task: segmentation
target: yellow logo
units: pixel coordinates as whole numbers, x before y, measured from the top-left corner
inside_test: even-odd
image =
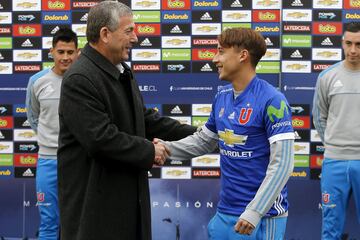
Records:
[[[140,53],[136,53],[136,57],[150,58],[155,56],[158,54],[154,52],[138,52]]]
[[[146,7],[150,7],[157,4],[155,3],[157,2],[145,1],[140,1],[142,2],[138,2],[134,5],[139,6]]]
[[[319,0],[318,3],[320,5],[326,6],[330,6],[333,5],[338,4],[339,1],[335,0]]]
[[[279,53],[270,51],[266,51],[265,55],[264,56],[265,58],[269,58],[279,55]]]
[[[319,52],[315,55],[323,57],[328,58],[338,55],[338,53],[336,52],[326,51],[322,51],[324,52]]]
[[[6,127],[8,124],[7,120],[3,119],[0,119],[0,127]]]
[[[198,54],[199,58],[202,59],[207,59],[211,58],[210,59],[214,58],[215,55],[216,54],[210,51],[206,51],[202,52],[204,51],[199,51]]]
[[[287,13],[287,17],[295,18],[298,19],[303,18],[309,15],[307,14],[309,13],[297,12],[289,12],[291,13]]]
[[[181,45],[186,43],[187,41],[188,40],[176,39],[170,39],[172,40],[167,40],[166,43],[168,44],[177,45]]]
[[[300,70],[306,68],[307,65],[295,63],[296,64],[290,64],[286,66],[287,69],[296,70]]]
[[[53,1],[48,1],[48,8],[51,9],[64,9],[65,7],[65,3],[61,2],[62,1],[58,1],[52,2]]]
[[[153,33],[155,32],[155,28],[147,25],[142,27],[140,26],[138,26],[138,32],[141,33]]]
[[[16,109],[16,113],[26,113],[27,112],[26,108],[22,108],[18,107]]]
[[[166,172],[166,175],[175,176],[181,176],[186,174],[187,172],[188,171],[176,170],[170,170]]]
[[[11,171],[9,170],[5,170],[7,171],[0,171],[0,176],[7,176],[11,175]]]
[[[8,19],[8,16],[6,16],[0,15],[0,21],[7,19]]]
[[[206,32],[211,32],[217,29],[217,27],[205,26],[200,26],[202,27],[197,27],[196,29],[197,31]]]
[[[295,144],[294,146],[294,150],[297,151],[298,151],[302,150],[306,148],[306,146],[303,146]]]
[[[196,111],[206,113],[210,113],[212,109],[213,108],[205,106],[203,107],[197,108]]]
[[[39,54],[38,53],[34,53],[27,52],[23,53],[17,54],[17,58],[18,57],[25,59],[30,59],[35,57]]]
[[[84,27],[80,27],[76,28],[75,32],[84,33],[86,33],[86,26],[82,26]]]
[[[0,150],[4,150],[9,148],[11,146],[7,145],[0,144]]]
[[[272,13],[268,12],[262,13],[261,11],[259,14],[259,19],[262,20],[274,20],[276,19],[276,15]]]
[[[181,8],[185,7],[185,3],[184,1],[176,0],[168,0],[168,6],[172,8]]]
[[[266,0],[262,0],[264,1],[259,1],[258,0],[257,5],[261,5],[265,7],[272,6],[278,4],[278,1]]]
[[[225,144],[226,145],[233,147],[235,145],[245,145],[246,141],[248,136],[234,134],[234,132],[233,130],[225,129],[225,131],[218,131],[219,140],[223,141]]]
[[[304,121],[300,119],[296,118],[292,120],[292,125],[295,127],[303,127],[304,125]]]
[[[332,26],[328,24],[324,25],[320,24],[319,27],[319,31],[322,33],[335,33],[336,31],[336,27],[334,26]]]
[[[19,27],[19,33],[22,34],[32,34],[36,33],[36,29],[29,26],[25,26],[27,27]]]
[[[0,72],[3,71],[7,70],[8,68],[9,70],[9,66],[6,66],[0,65]]]
[[[196,162],[208,164],[213,163],[217,161],[217,158],[203,157],[196,159]]]
[[[360,8],[360,0],[350,0],[350,5],[351,7]]]
[[[19,137],[30,138],[34,137],[35,135],[35,133],[31,131],[24,131],[26,132],[22,132],[18,134]]]
[[[241,13],[230,13],[232,14],[227,14],[226,17],[229,18],[234,19],[238,20],[236,19],[241,19],[247,17],[248,15],[249,14]]]
[[[25,2],[21,2],[23,3],[19,3],[15,6],[19,7],[26,8],[31,8],[36,6],[37,4],[38,3]]]
[[[21,156],[20,159],[20,163],[23,164],[35,164],[36,162],[36,158],[29,156],[25,157]]]

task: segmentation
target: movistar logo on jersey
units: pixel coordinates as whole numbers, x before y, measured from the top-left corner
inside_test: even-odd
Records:
[[[285,116],[285,110],[288,115],[289,113],[289,111],[286,103],[283,99],[280,104],[280,108],[278,109],[272,105],[268,106],[267,110],[267,114],[270,119],[271,122],[275,122],[274,121],[273,115],[274,116],[278,119],[281,119]]]

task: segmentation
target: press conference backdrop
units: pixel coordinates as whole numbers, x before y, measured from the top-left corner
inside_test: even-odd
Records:
[[[345,22],[360,20],[360,0],[154,0],[121,0],[133,9],[139,41],[132,51],[128,63],[134,71],[147,106],[156,109],[162,114],[196,126],[204,125],[209,115],[212,101],[219,87],[227,83],[218,80],[217,69],[211,61],[216,51],[217,42],[216,37],[223,29],[234,27],[247,27],[263,33],[268,49],[257,68],[257,73],[285,94],[290,103],[293,116],[293,125],[297,135],[295,146],[295,168],[289,183],[290,211],[286,239],[320,239],[321,217],[320,203],[321,199],[319,179],[324,148],[311,122],[310,112],[315,83],[319,72],[343,58],[341,38]],[[52,35],[62,26],[68,26],[78,34],[80,47],[84,47],[88,9],[98,1],[83,0],[0,0],[0,220],[0,236],[16,238],[35,237],[39,222],[34,179],[36,175],[37,149],[36,138],[26,119],[25,92],[29,76],[53,65],[50,53]],[[180,239],[185,240],[207,240],[207,223],[216,210],[219,190],[220,165],[218,154],[210,154],[182,162],[168,160],[164,166],[153,168],[149,173],[151,185],[151,202],[154,240]],[[354,205],[351,201],[345,232],[345,239],[360,239]]]

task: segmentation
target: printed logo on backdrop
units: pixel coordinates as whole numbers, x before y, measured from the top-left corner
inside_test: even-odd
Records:
[[[40,11],[41,9],[41,0],[12,0],[12,10],[15,11],[25,11],[29,12],[36,11]],[[4,5],[7,1],[9,5],[11,5],[10,0],[4,1]]]
[[[216,37],[215,36],[212,38],[204,36],[205,37],[199,36],[192,38],[192,47],[213,47],[211,48],[217,47],[218,43],[218,41]]]
[[[15,178],[35,178],[36,174],[36,167],[15,167]]]
[[[191,179],[191,168],[189,167],[162,167],[161,170],[161,178],[164,179]]]
[[[341,22],[340,23],[338,22],[314,22],[313,25],[313,34],[326,35],[341,35],[342,33],[342,28],[343,26]]]
[[[287,23],[289,22],[284,22],[283,25],[283,33],[286,34],[311,34],[312,30],[311,29],[311,23],[297,23],[293,22]]]
[[[230,0],[228,1],[222,1],[222,8],[225,9],[231,9],[235,10],[244,9],[251,9],[252,7],[252,1],[244,0]]]
[[[311,143],[310,146],[310,150],[311,154],[324,154],[325,148],[323,144],[321,143]]]
[[[41,39],[40,37],[30,37],[32,38],[24,37],[17,37],[13,39],[13,44],[15,49],[24,49],[29,48],[34,49],[38,49],[42,48]]]
[[[88,12],[79,12],[73,11],[71,12],[72,16],[72,23],[83,24],[85,24],[87,22],[88,16]]]
[[[223,10],[222,13],[222,22],[251,22],[252,18],[252,11],[248,10]]]
[[[192,11],[192,22],[221,22],[221,16],[220,11]]]
[[[9,129],[13,128],[13,117],[11,116],[0,116],[0,129]]]
[[[317,169],[310,169],[310,179],[313,180],[320,180],[321,176],[321,169],[315,168]]]
[[[86,26],[87,28],[86,24],[72,24],[71,27],[73,31],[78,35],[76,36],[86,36]]]
[[[302,180],[308,180],[309,178],[309,168],[308,168],[296,167],[298,168],[294,168],[293,172],[291,174],[291,179]]]
[[[342,20],[342,10],[325,10],[321,9],[323,10],[314,10],[313,13],[313,20],[316,21],[333,21],[338,22]]]
[[[184,124],[191,125],[191,117],[189,116],[171,116],[172,119],[177,120],[180,124]],[[181,163],[177,163],[175,164],[179,164]],[[189,163],[188,165],[190,165]]]
[[[0,141],[0,155],[5,154],[12,154],[14,150],[13,147],[13,142],[7,141]],[[1,166],[1,162],[0,164]]]
[[[13,64],[8,62],[0,62],[0,74],[12,74],[13,72]]]
[[[164,164],[164,166],[173,166],[178,167],[182,166],[180,167],[186,166],[186,167],[190,166],[191,162],[190,160],[184,160],[186,161],[182,160],[177,160],[167,159]],[[181,118],[185,118],[187,117],[176,117],[175,120],[177,120],[182,123],[184,124],[188,124],[188,121],[184,120],[180,120],[182,119]],[[177,119],[179,118],[180,118],[181,119]],[[189,116],[188,118],[190,118]]]
[[[193,158],[191,160],[193,168],[194,167],[206,167],[210,168],[212,167],[216,168],[220,167],[220,155],[218,154],[207,154],[202,156]]]
[[[12,116],[12,106],[7,104],[0,104],[0,116]]]
[[[12,141],[13,139],[13,130],[11,130],[5,129],[0,127],[0,141]],[[1,117],[0,119],[0,124],[1,122]]]
[[[161,48],[161,39],[158,37],[143,36],[139,36],[138,38],[138,42],[134,45],[134,48]]]
[[[165,61],[190,61],[191,59],[191,50],[189,49],[162,49],[162,60]]]
[[[61,27],[71,28],[71,25],[67,24],[63,24],[59,25],[61,24],[51,25],[53,24],[49,25],[45,24],[46,25],[42,25],[42,29],[43,33],[42,35],[43,37],[47,36],[51,36],[55,34],[60,28]],[[81,24],[76,24],[79,25]]]
[[[158,167],[155,167],[151,168],[148,172],[148,178],[161,178],[161,168]]]
[[[211,23],[203,24],[199,23],[195,23],[191,25],[192,31],[192,35],[219,35],[221,32],[221,24],[219,23]]]
[[[133,19],[135,23],[142,22],[149,22],[156,23],[160,22],[160,11],[133,11]]]
[[[191,11],[161,11],[161,22],[168,23],[190,23],[191,21]]]
[[[0,24],[11,24],[12,22],[12,13],[10,12],[0,12]]]
[[[279,61],[280,59],[280,49],[274,49],[268,48],[265,54],[261,59],[261,61]]]
[[[335,61],[340,61],[342,58],[342,50],[341,48],[337,49],[331,48],[312,48],[312,59],[315,60]]]
[[[23,166],[30,167],[36,167],[37,161],[37,154],[14,154],[14,166],[17,167],[25,167]]]
[[[208,168],[210,169],[206,168],[192,168],[192,178],[220,178],[221,173],[220,168]]]
[[[290,108],[291,108],[292,115],[295,116],[309,116],[310,114],[310,106],[307,104],[291,104]]]
[[[10,62],[14,59],[11,58],[13,57],[12,50],[4,50],[0,49],[0,62]]]
[[[191,29],[189,24],[161,24],[161,31],[162,35],[191,35]],[[159,31],[160,33],[160,24],[159,26]],[[159,35],[161,34],[157,34]]]
[[[260,61],[256,67],[256,73],[260,74],[262,73],[266,74],[267,73],[273,73],[275,74],[280,73],[280,62],[268,61]]]
[[[312,36],[312,46],[316,48],[341,48],[341,46],[342,36]]]
[[[144,62],[133,62],[132,65],[132,70],[135,72],[143,72],[152,73],[150,72],[159,73],[161,71],[161,67],[160,63],[152,62],[154,63]]]
[[[14,129],[14,141],[30,141],[32,142],[37,141],[36,135],[34,131],[30,129]]]
[[[162,0],[162,9],[167,10],[189,10],[191,6],[191,4],[190,0]]]
[[[308,130],[297,129],[294,131],[295,137],[295,141],[300,141],[304,142],[305,141],[309,141],[310,139],[310,131]]]
[[[50,53],[48,49],[50,49],[52,46],[52,39],[54,38],[50,37],[43,37],[42,40],[42,48],[47,50],[43,51],[45,50],[42,51],[47,53],[45,54],[50,54]],[[49,56],[45,57],[43,53],[43,58],[44,60],[52,58],[50,59],[53,59],[51,55],[51,57]]]
[[[14,104],[13,107],[13,113],[14,117],[26,117],[26,114],[27,110],[25,106],[25,104]]]
[[[282,72],[291,73],[310,73],[311,71],[311,62],[309,61],[282,61]]]
[[[41,50],[13,50],[13,56],[14,62],[32,62],[36,61],[37,62],[42,60]]]
[[[309,129],[310,127],[310,117],[308,116],[292,116],[292,125],[294,129]]]
[[[295,155],[294,158],[294,167],[307,167],[308,169],[309,165],[309,160],[310,160],[308,155]]]
[[[29,121],[28,122],[27,117],[14,117],[14,128],[27,128],[27,129],[31,128]]]
[[[135,33],[140,36],[145,36],[143,35],[150,36],[159,36],[160,34],[160,24],[154,24],[148,23],[150,24],[136,24],[135,29]]]
[[[282,45],[285,47],[311,47],[311,36],[305,35],[282,35]]]
[[[280,11],[278,10],[254,10],[252,13],[252,21],[257,22],[279,22],[280,20]]]
[[[282,58],[285,60],[311,60],[311,49],[309,48],[283,48],[282,51]]]
[[[190,62],[180,61],[173,61],[169,62],[162,62],[162,72],[165,73],[189,73],[190,71]]]
[[[12,1],[5,0],[1,0],[3,1],[0,1],[0,11],[10,11],[12,10],[12,6],[11,5]]]
[[[191,125],[197,127],[203,127],[206,123],[207,122],[209,117],[207,116],[194,116],[192,117],[192,121]]]
[[[220,10],[221,8],[221,0],[192,0],[192,9],[195,10]]]
[[[281,1],[273,0],[253,0],[253,9],[280,9],[281,5]]]
[[[280,33],[280,24],[276,23],[254,23],[254,30],[260,32],[261,34],[270,35],[279,35]]]
[[[13,34],[15,37],[28,36],[35,36],[40,37],[41,35],[41,25],[39,24],[14,24],[13,27]]]
[[[163,115],[168,116],[190,116],[191,114],[191,105],[189,104],[163,104]]]
[[[160,49],[132,49],[131,54],[132,60],[135,61],[159,61],[161,60]]]
[[[0,179],[10,179],[14,177],[14,167],[10,166],[0,166]]]
[[[322,62],[318,61],[313,61],[312,64],[312,72],[316,72],[314,73],[320,72],[326,69],[332,65],[336,63],[337,62],[331,62],[327,61]]]
[[[189,36],[178,36],[174,37],[165,36],[161,37],[162,43],[162,48],[190,48],[191,46],[191,37]]]
[[[0,26],[0,37],[5,36],[11,36],[12,34],[11,35],[12,31],[12,28],[9,26],[2,25],[4,26]]]
[[[131,9],[136,10],[160,10],[160,5],[161,1],[159,0],[150,0],[152,1],[144,0],[132,0],[131,3]]]
[[[292,9],[284,9],[282,13],[283,13],[283,21],[293,21],[297,22],[312,21],[312,10],[308,10]]]
[[[321,168],[323,160],[323,155],[314,155],[310,156],[310,168]]]
[[[195,73],[216,73],[218,71],[217,68],[214,63],[210,61],[206,62],[202,61],[195,61],[193,62],[192,63],[192,72]]]
[[[199,61],[212,61],[212,60],[216,54],[217,53],[217,49],[214,49],[207,48],[203,49],[192,49],[192,60]]]
[[[343,18],[343,22],[348,22],[359,21],[360,19],[360,14],[359,10],[349,10],[345,12],[344,13]]]
[[[342,7],[342,1],[336,0],[314,0],[313,3],[313,8],[328,9],[341,9]]]
[[[303,154],[308,155],[310,152],[310,143],[308,142],[295,142],[294,145],[294,153],[297,154],[301,154],[299,155]]]
[[[312,8],[312,1],[304,0],[285,0],[283,1],[282,2],[282,6],[284,9],[291,8],[298,8],[296,9],[303,8]]]
[[[274,36],[263,34],[265,41],[266,44],[268,48],[279,48],[280,46],[280,40],[278,36]]]
[[[312,129],[311,130],[311,142],[321,142],[321,140],[320,136],[317,131],[318,130]]]
[[[237,27],[246,28],[251,28],[251,23],[222,23],[222,31],[223,31],[229,28],[239,28]]]
[[[360,0],[344,0],[344,8],[347,9],[360,9]]]
[[[49,11],[59,11],[70,10],[70,0],[42,0],[42,10]]]
[[[71,19],[71,13],[62,11],[63,12],[42,12],[42,23],[45,24],[69,24],[72,22]]]
[[[37,142],[14,142],[14,152],[17,153],[37,153],[39,148],[37,144]]]
[[[84,10],[90,10],[88,9],[96,5],[97,3],[98,5],[98,1],[94,1],[88,0],[89,1],[83,0],[78,0],[76,1],[72,1],[72,9],[79,10],[79,9]],[[124,0],[121,1],[121,2],[127,5],[129,5],[124,2]]]

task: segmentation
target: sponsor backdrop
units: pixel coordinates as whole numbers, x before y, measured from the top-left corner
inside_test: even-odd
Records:
[[[134,17],[139,42],[133,49],[128,63],[136,74],[140,89],[148,106],[156,109],[163,115],[170,116],[184,123],[200,126],[205,123],[210,113],[212,100],[219,86],[227,84],[218,80],[217,70],[211,61],[216,51],[217,43],[216,36],[224,29],[234,27],[249,27],[262,33],[268,46],[268,51],[257,67],[257,73],[284,93],[291,104],[293,123],[297,136],[295,147],[295,168],[289,183],[290,210],[286,239],[320,239],[321,220],[319,179],[324,148],[311,122],[311,105],[316,79],[319,72],[343,58],[341,47],[341,36],[345,22],[360,20],[360,0],[160,0],[121,0],[134,10]],[[98,2],[89,0],[0,0],[0,215],[0,236],[20,238],[25,237],[35,237],[39,221],[34,184],[38,148],[35,135],[26,119],[25,92],[29,76],[44,68],[52,67],[50,51],[52,35],[62,26],[69,26],[79,35],[79,44],[82,48],[86,42],[85,32],[89,8]],[[207,223],[216,210],[219,188],[220,166],[218,154],[210,154],[182,162],[169,160],[163,167],[155,167],[148,173],[151,179],[153,234],[155,240],[181,239],[186,240],[207,240]],[[345,239],[360,239],[353,203],[351,201]]]

